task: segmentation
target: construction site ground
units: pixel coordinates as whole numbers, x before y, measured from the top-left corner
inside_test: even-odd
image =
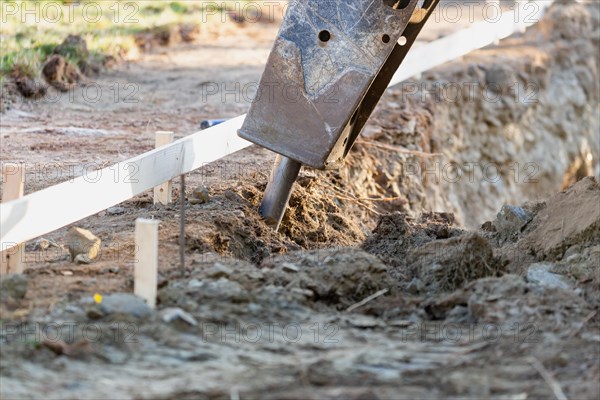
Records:
[[[525,32],[442,66],[387,91],[342,171],[302,170],[279,233],[266,226],[257,211],[275,155],[256,145],[188,174],[185,210],[186,264],[182,275],[179,262],[179,183],[174,181],[173,205],[154,205],[151,191],[26,244],[26,274],[2,279],[0,370],[0,397],[8,398],[248,399],[470,398],[525,399],[549,398],[594,399],[600,397],[600,167],[598,51],[600,26],[598,4],[555,4],[542,22]],[[1,116],[1,161],[26,163],[25,192],[30,193],[152,150],[156,131],[174,131],[177,139],[198,131],[201,120],[235,117],[247,111],[277,29],[276,22],[230,25],[218,35],[201,35],[193,42],[151,47],[135,61],[120,63],[68,91],[53,91],[40,101],[18,99]],[[159,219],[159,285],[156,311],[132,298],[135,258],[134,225],[137,218]],[[71,262],[66,233],[74,226],[89,230],[102,240],[99,256],[88,265]],[[441,83],[459,83],[459,93],[451,95]],[[424,33],[426,42],[448,32],[443,30]],[[48,213],[60,212],[61,204],[48,204]]]

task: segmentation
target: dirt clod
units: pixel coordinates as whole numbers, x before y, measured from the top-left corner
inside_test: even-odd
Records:
[[[410,276],[421,279],[428,291],[449,291],[457,289],[474,280],[489,276],[496,276],[501,272],[497,262],[493,256],[493,251],[489,242],[477,234],[467,234],[461,236],[448,239],[429,242],[414,250],[409,251],[407,258],[408,269]]]
[[[9,297],[15,300],[19,300],[24,298],[27,292],[28,284],[28,278],[26,275],[18,274],[10,274],[5,276],[0,277],[0,298],[5,299]]]
[[[382,216],[371,236],[365,240],[363,247],[366,251],[379,257],[387,264],[400,269],[402,275],[406,275],[406,258],[409,252],[435,240],[446,239],[461,235],[463,231],[452,226],[453,216],[447,213],[425,213],[416,220],[398,212]]]
[[[67,91],[82,80],[82,76],[76,67],[75,67],[61,56],[56,54],[51,56],[45,64],[42,70],[42,74],[47,82],[58,90],[63,92]]]
[[[54,54],[57,54],[67,58],[81,59],[85,60],[90,56],[85,39],[78,35],[68,35],[61,44],[57,46],[54,50]]]
[[[187,23],[189,24],[183,24],[179,27],[179,31],[181,38],[183,42],[192,42],[196,40],[200,32],[200,28],[199,25],[195,24],[191,24]]]
[[[548,263],[537,263],[530,265],[527,271],[527,281],[531,283],[535,283],[543,286],[560,288],[564,289],[568,289],[572,287],[572,284],[565,277],[551,272],[554,264]]]
[[[79,71],[86,76],[92,76],[97,75],[100,71],[100,67],[104,62],[104,60],[98,60],[93,57],[87,48],[87,44],[84,38],[78,35],[68,35],[63,42],[54,49],[54,54],[60,55],[66,59],[76,60]]]
[[[524,208],[506,205],[502,207],[494,223],[495,232],[496,231],[506,239],[513,239],[520,233],[522,229],[531,219],[530,215]]]
[[[334,306],[339,309],[344,309],[383,289],[395,287],[395,282],[388,274],[388,268],[378,258],[358,249],[348,248],[294,252],[263,261],[262,267],[271,270],[265,274],[266,284],[309,290],[313,293],[315,301]]]
[[[47,91],[47,86],[43,83],[33,77],[32,74],[22,70],[20,66],[15,67],[11,73],[12,78],[17,91],[24,97],[30,99],[37,99],[41,98],[46,95]]]

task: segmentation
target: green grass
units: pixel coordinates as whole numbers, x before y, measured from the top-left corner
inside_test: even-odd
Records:
[[[100,57],[104,55],[116,56],[126,54],[136,47],[134,35],[139,32],[158,27],[166,27],[186,23],[200,24],[205,18],[207,26],[221,19],[214,11],[215,5],[233,3],[225,1],[212,2],[202,1],[137,1],[125,0],[83,1],[63,0],[59,2],[46,0],[34,1],[20,1],[0,0],[0,77],[8,75],[17,67],[33,76],[39,76],[41,67],[53,50],[59,44],[70,34],[77,34],[85,38],[92,57]],[[80,54],[67,54],[67,59],[76,64],[80,61]],[[23,15],[22,10],[35,10],[35,14]],[[207,7],[212,7],[211,12],[207,12]]]

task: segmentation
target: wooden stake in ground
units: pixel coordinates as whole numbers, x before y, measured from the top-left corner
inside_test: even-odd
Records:
[[[134,294],[146,300],[146,301],[151,308],[155,308],[156,302],[158,274],[158,229],[159,221],[139,218],[136,220],[135,235],[136,253],[134,269]]]
[[[2,166],[2,174],[3,190],[2,203],[23,197],[24,193],[25,168],[23,164],[11,163],[4,163]],[[4,251],[3,250],[8,247],[4,242],[0,255],[0,275],[11,273],[15,273],[19,274],[23,272],[24,268],[25,254],[25,244],[20,244]]]
[[[154,205],[159,203],[165,205],[172,203],[172,182],[169,180],[154,188]],[[169,144],[173,142],[174,136],[174,132],[164,131],[157,131],[155,139],[155,149]]]

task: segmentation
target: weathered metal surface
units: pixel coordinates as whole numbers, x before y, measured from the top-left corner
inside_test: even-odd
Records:
[[[309,166],[321,169],[339,167],[352,142],[349,137],[352,132],[351,120],[409,22],[418,0],[404,0],[400,1],[370,0],[325,1],[306,0],[291,3],[271,53],[259,87],[259,92],[239,133],[241,137]]]
[[[259,211],[267,224],[278,230],[280,224],[288,204],[294,183],[297,178],[302,165],[298,162],[289,158],[281,156],[277,156],[271,177],[268,183]]]

